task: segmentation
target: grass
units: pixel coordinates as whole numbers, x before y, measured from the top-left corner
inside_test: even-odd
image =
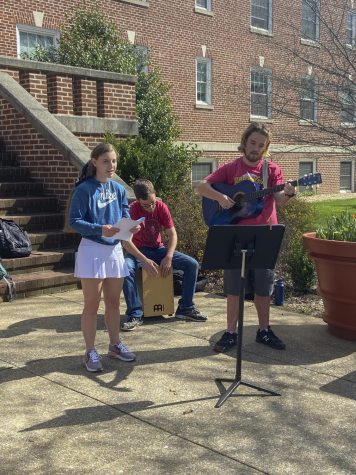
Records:
[[[316,213],[316,222],[317,226],[325,225],[328,219],[335,215],[339,214],[341,212],[346,210],[356,214],[356,198],[341,200],[343,199],[321,201],[313,203]]]

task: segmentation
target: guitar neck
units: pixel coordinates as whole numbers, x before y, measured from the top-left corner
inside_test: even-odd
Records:
[[[252,200],[256,198],[260,198],[274,193],[283,190],[285,186],[285,182],[284,184],[277,185],[273,187],[259,190],[259,191],[248,193],[245,194],[245,199],[248,200]],[[297,186],[298,182],[299,181],[292,181],[290,182],[292,186]]]

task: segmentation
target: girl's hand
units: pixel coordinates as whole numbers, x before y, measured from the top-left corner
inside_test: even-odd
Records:
[[[121,230],[120,229],[111,225],[103,225],[102,228],[102,236],[107,237],[112,237],[117,233]]]
[[[134,227],[129,230],[132,234],[135,234],[140,231],[141,227],[142,226],[138,225]]]

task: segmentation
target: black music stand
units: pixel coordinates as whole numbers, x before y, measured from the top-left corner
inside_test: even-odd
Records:
[[[234,379],[216,379],[216,383],[232,382],[229,388],[222,394],[215,407],[220,407],[225,401],[241,384],[273,395],[280,394],[241,380],[241,361],[245,290],[245,277],[248,270],[261,268],[274,269],[285,229],[283,225],[255,225],[247,226],[223,225],[210,227],[206,244],[202,265],[202,270],[225,269],[241,269],[241,280],[239,292],[239,305],[236,368],[236,374]]]

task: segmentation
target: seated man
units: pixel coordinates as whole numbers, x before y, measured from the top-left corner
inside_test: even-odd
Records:
[[[178,319],[200,322],[206,321],[207,317],[202,315],[194,305],[193,298],[198,272],[198,262],[191,257],[175,250],[177,243],[177,235],[169,209],[165,203],[157,199],[153,184],[147,180],[137,180],[133,186],[136,199],[130,206],[130,214],[132,219],[137,219],[145,216],[145,221],[140,225],[141,229],[133,235],[132,241],[144,255],[160,265],[161,276],[166,277],[172,268],[183,271],[182,296],[179,301],[175,316]],[[138,262],[134,256],[128,254],[124,257],[129,269],[130,275],[125,277],[123,287],[127,308],[128,321],[122,325],[122,331],[130,331],[142,324],[143,313],[141,300],[138,292],[135,275],[137,270]],[[161,234],[163,228],[168,238],[167,246],[163,245]]]

